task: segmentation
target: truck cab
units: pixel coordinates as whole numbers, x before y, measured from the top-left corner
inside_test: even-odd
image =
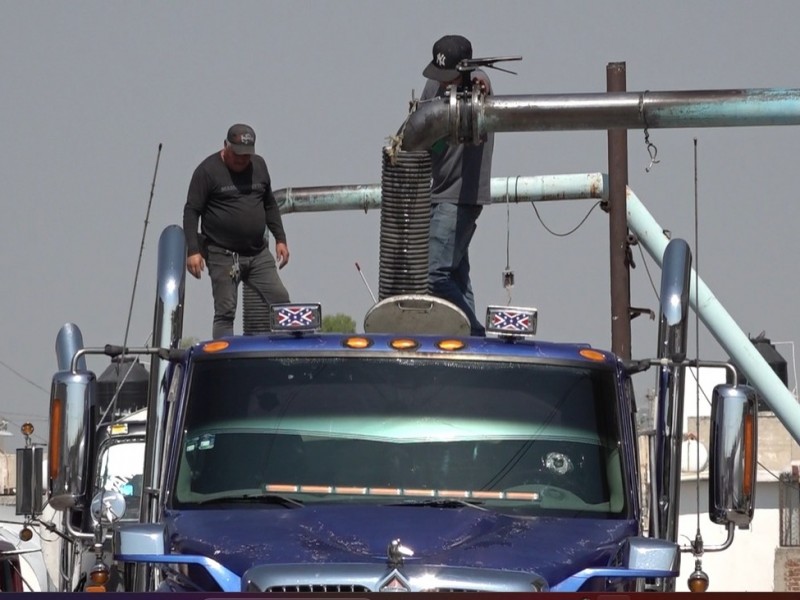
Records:
[[[579,571],[619,561],[620,540],[639,535],[638,474],[634,457],[633,405],[624,367],[613,355],[581,346],[495,338],[469,339],[424,335],[349,335],[308,332],[300,337],[286,333],[201,343],[189,350],[181,368],[183,377],[165,478],[168,482],[161,519],[170,554],[213,557],[222,568],[246,578],[245,591],[374,591],[397,588],[419,591],[536,591]],[[189,568],[190,579],[215,588],[199,568]],[[177,577],[164,582],[167,587],[187,592]]]

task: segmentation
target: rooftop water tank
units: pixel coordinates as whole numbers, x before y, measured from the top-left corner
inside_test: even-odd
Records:
[[[126,356],[122,357],[114,357],[111,363],[97,379],[98,402],[97,413],[98,423],[113,399],[118,387],[120,387],[115,408],[106,415],[104,421],[114,420],[146,407],[149,382],[149,372],[134,356]]]
[[[765,335],[764,331],[757,336],[749,338],[764,359],[777,375],[784,385],[788,386],[788,369],[786,361],[771,342]],[[758,411],[771,411],[771,409],[761,394],[757,391]],[[743,384],[749,384],[746,376],[735,362],[731,360],[737,370],[738,383]],[[727,383],[732,383],[730,373],[727,377]]]

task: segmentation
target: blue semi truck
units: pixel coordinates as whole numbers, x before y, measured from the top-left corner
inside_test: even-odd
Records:
[[[676,538],[677,500],[674,473],[680,471],[680,432],[665,426],[656,436],[651,492],[643,495],[632,374],[654,368],[660,404],[674,410],[685,359],[689,249],[683,240],[672,240],[664,255],[659,346],[655,357],[629,362],[585,344],[547,342],[536,339],[537,313],[525,307],[489,306],[486,337],[470,337],[465,315],[448,302],[423,294],[396,294],[377,301],[364,320],[364,333],[321,333],[322,308],[315,303],[270,306],[270,332],[205,341],[180,349],[186,248],[182,228],[170,225],[161,234],[153,348],[76,347],[70,366],[53,375],[47,495],[51,510],[92,515],[96,551],[84,555],[85,589],[178,592],[489,592],[670,590],[679,571],[681,549]],[[130,519],[129,486],[103,485],[93,455],[98,378],[82,364],[85,356],[143,355],[151,359],[139,519]],[[753,389],[733,383],[714,389],[710,457],[710,517],[732,531],[751,522],[755,490],[756,398]]]
[[[694,306],[796,440],[800,440],[800,415],[795,398],[765,363],[753,359],[752,345],[695,275],[689,297],[691,256],[683,240],[669,240],[628,188],[608,208],[662,266],[659,337],[653,358],[631,361],[585,345],[543,342],[535,338],[536,312],[522,307],[488,307],[486,337],[471,337],[462,311],[426,293],[426,248],[429,202],[430,164],[420,159],[435,142],[478,143],[490,132],[794,125],[800,123],[799,90],[763,89],[498,96],[452,87],[444,98],[410,103],[409,114],[384,151],[381,185],[381,281],[379,299],[365,317],[363,335],[320,333],[320,305],[272,306],[263,332],[180,348],[186,247],[182,229],[171,225],[161,234],[152,348],[74,347],[72,363],[53,376],[46,487],[40,484],[41,448],[22,448],[19,475],[26,492],[17,512],[39,521],[42,486],[47,488],[47,509],[64,512],[63,523],[82,523],[81,531],[60,530],[68,544],[79,538],[93,540],[93,566],[84,570],[89,589],[109,589],[110,571],[123,574],[112,588],[130,591],[238,591],[274,592],[674,590],[682,550],[698,559],[689,588],[704,590],[709,581],[698,565],[704,551],[726,549],[736,529],[749,527],[754,507],[757,433],[755,390],[737,383],[736,372],[713,392],[709,457],[709,515],[729,532],[720,548],[705,548],[699,536],[687,547],[677,542],[685,369],[707,364],[686,358],[688,305]],[[89,354],[148,356],[150,363],[139,519],[130,519],[128,486],[111,486],[97,470],[97,378],[81,362]],[[350,186],[342,203],[325,189],[286,193],[281,211],[376,207],[369,188]],[[647,461],[640,460],[632,375],[648,368],[656,372],[655,414]],[[556,198],[598,198],[606,176],[569,178],[569,188],[554,189],[549,177],[532,181],[531,194]],[[501,58],[471,60],[458,68],[490,67]],[[514,202],[527,183],[514,177]]]

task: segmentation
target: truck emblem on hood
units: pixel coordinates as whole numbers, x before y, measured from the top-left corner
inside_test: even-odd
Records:
[[[391,541],[387,548],[388,562],[390,567],[395,568],[401,568],[404,564],[405,557],[411,557],[415,553],[411,549],[401,544],[400,540],[396,539]]]

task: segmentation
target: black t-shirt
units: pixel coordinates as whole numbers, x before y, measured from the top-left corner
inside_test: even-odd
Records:
[[[220,152],[216,152],[201,162],[192,175],[183,216],[183,224],[189,255],[199,252],[201,248],[198,238],[198,221],[202,233],[211,244],[245,255],[255,255],[266,245],[265,226],[269,229],[277,242],[287,242],[279,209],[271,188],[271,180],[266,163],[260,155],[252,155],[250,167],[240,173],[231,172],[223,162]]]

